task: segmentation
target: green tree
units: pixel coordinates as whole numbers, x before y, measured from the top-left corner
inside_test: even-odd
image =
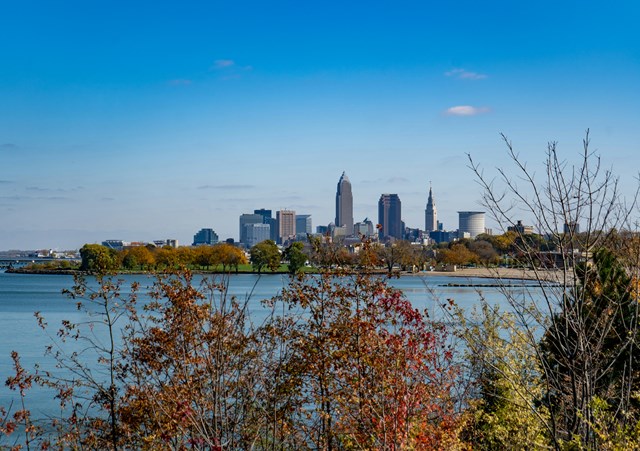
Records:
[[[103,274],[112,271],[117,270],[119,265],[117,254],[115,250],[96,244],[85,244],[80,250],[80,254],[82,260],[80,268],[81,270],[99,274]]]
[[[266,267],[273,271],[277,270],[279,267],[281,259],[280,253],[276,244],[276,243],[271,240],[265,240],[259,243],[258,243],[250,249],[250,261],[255,272],[256,270],[260,274],[263,268]]]
[[[290,274],[295,274],[299,272],[304,266],[308,259],[308,256],[303,252],[304,247],[303,243],[299,242],[294,242],[285,250],[284,257],[287,262],[288,260],[288,269]]]

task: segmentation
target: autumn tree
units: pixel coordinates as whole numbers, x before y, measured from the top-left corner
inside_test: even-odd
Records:
[[[260,275],[263,268],[266,267],[271,271],[275,271],[279,268],[281,257],[277,245],[271,240],[265,240],[253,246],[250,250],[250,261],[255,272],[256,269]]]
[[[268,375],[263,368],[261,359],[265,351],[250,324],[246,304],[227,297],[224,280],[205,279],[201,287],[194,286],[192,277],[188,272],[179,275],[158,279],[151,293],[153,301],[147,305],[145,316],[134,315],[127,329],[120,369],[125,388],[120,407],[122,427],[130,447],[152,449],[181,449],[185,448],[210,449],[248,449],[264,431],[265,414],[260,408],[263,381]]]
[[[239,248],[227,243],[221,243],[213,246],[213,261],[217,264],[222,265],[222,271],[227,273],[227,269],[235,268],[236,272],[238,272],[239,265],[243,265],[248,263],[245,253]]]
[[[80,268],[81,270],[95,273],[103,273],[109,271],[113,271],[117,269],[119,265],[117,254],[115,251],[104,246],[96,244],[85,244],[80,250],[80,254],[82,260]]]
[[[479,262],[478,255],[470,250],[463,243],[452,243],[449,248],[440,250],[437,255],[437,259],[442,263],[452,265],[465,265]]]
[[[368,449],[422,449],[453,448],[456,443],[457,418],[451,391],[456,372],[451,363],[452,350],[448,347],[444,327],[428,320],[426,313],[414,309],[401,293],[389,287],[383,280],[361,275],[336,278],[334,272],[315,277],[294,279],[275,302],[283,302],[286,311],[294,307],[303,311],[299,321],[278,323],[278,332],[292,353],[284,366],[286,376],[278,389],[289,396],[288,408],[291,412],[289,428],[299,431],[303,440],[299,446],[315,449],[363,448]]]
[[[143,269],[147,268],[148,269],[155,264],[155,257],[151,251],[145,246],[135,246],[124,250],[122,253],[122,264],[127,269],[136,269],[138,268]]]

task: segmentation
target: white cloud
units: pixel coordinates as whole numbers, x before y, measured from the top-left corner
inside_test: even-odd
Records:
[[[449,77],[453,77],[458,79],[475,80],[486,79],[488,75],[475,72],[464,70],[466,69],[454,69],[445,73],[445,75]]]
[[[461,106],[456,106],[448,108],[445,112],[446,115],[459,116],[472,116],[486,113],[490,111],[488,107],[477,107],[466,105]]]

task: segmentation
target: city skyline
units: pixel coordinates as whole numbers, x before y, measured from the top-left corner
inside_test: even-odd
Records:
[[[3,8],[0,84],[0,249],[74,248],[108,239],[145,240],[170,236],[188,244],[199,228],[213,228],[221,240],[238,235],[238,216],[261,207],[312,214],[315,225],[329,224],[335,217],[335,179],[346,170],[354,196],[353,221],[375,218],[380,193],[397,193],[403,204],[403,219],[409,227],[423,227],[429,180],[433,183],[438,219],[450,230],[457,224],[457,211],[484,210],[467,154],[490,173],[497,166],[509,167],[503,132],[532,171],[541,174],[548,142],[557,141],[561,159],[577,160],[587,128],[591,131],[592,149],[602,156],[602,165],[621,177],[621,191],[629,197],[634,192],[640,144],[640,56],[636,29],[640,4],[620,0],[606,5],[544,1],[527,4],[508,2],[366,2],[307,4],[245,2],[241,4],[152,2],[99,4],[73,1],[58,3],[37,1],[7,3]]]

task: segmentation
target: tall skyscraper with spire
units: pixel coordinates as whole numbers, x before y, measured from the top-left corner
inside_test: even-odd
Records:
[[[343,172],[337,185],[336,200],[336,210],[335,225],[338,227],[345,227],[347,236],[353,235],[354,231],[353,208],[353,200],[351,184],[345,172]]]
[[[433,199],[431,184],[430,185],[428,199],[425,211],[425,231],[428,232],[435,231],[438,229],[437,220],[437,212],[435,203]]]

